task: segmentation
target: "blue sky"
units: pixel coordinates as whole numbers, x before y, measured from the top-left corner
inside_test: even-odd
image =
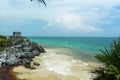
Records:
[[[111,37],[119,37],[120,35],[120,0],[45,0],[47,5],[47,7],[46,8],[43,4],[39,4],[35,2],[30,2],[30,0],[0,0],[0,34],[5,35],[11,35],[13,31],[20,31],[25,36],[69,36],[94,37],[106,37],[104,36]]]

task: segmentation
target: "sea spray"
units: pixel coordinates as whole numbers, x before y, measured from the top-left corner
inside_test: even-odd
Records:
[[[17,77],[21,78],[19,79],[32,80],[92,80],[91,78],[91,74],[93,73],[89,72],[94,68],[89,65],[92,63],[83,62],[82,60],[74,58],[74,57],[68,55],[62,54],[59,53],[62,52],[67,52],[65,51],[61,51],[66,49],[61,48],[57,49],[56,49],[45,49],[46,51],[46,53],[41,54],[41,55],[34,58],[33,61],[40,63],[40,66],[36,66],[36,69],[31,70],[21,66],[22,67],[16,67],[14,68],[14,72],[17,73]],[[94,67],[96,64],[95,62],[95,64]]]
[[[65,55],[60,55],[56,54],[55,50],[47,50],[47,53],[44,55],[43,55],[42,59],[48,70],[54,71],[60,74],[67,75],[71,74],[71,68],[70,70],[72,63],[70,60],[70,57],[69,57]],[[46,56],[46,54],[47,54],[47,55]]]
[[[53,71],[60,74],[64,75],[68,76],[66,75],[71,75],[71,76],[75,75],[76,77],[76,73],[78,76],[80,72],[79,71],[83,69],[90,70],[91,68],[90,69],[89,64],[80,60],[74,59],[73,57],[66,55],[61,54],[63,55],[61,55],[57,53],[57,49],[46,49],[47,54],[46,52],[46,54],[42,54],[42,59],[44,64],[47,68],[48,70]]]

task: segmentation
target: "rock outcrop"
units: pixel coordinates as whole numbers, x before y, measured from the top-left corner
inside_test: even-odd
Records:
[[[12,36],[8,38],[9,44],[10,46],[11,44],[11,46],[7,48],[6,47],[4,51],[0,52],[0,67],[3,67],[7,65],[10,66],[17,66],[22,65],[28,68],[30,68],[30,64],[32,60],[32,58],[34,58],[36,56],[40,55],[40,53],[44,53],[45,52],[44,48],[37,44],[28,40],[27,38],[23,37],[16,37]]]

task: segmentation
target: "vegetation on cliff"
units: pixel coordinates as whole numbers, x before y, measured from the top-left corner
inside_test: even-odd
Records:
[[[8,44],[7,37],[5,36],[0,35],[0,52],[4,50],[6,46],[7,48]]]
[[[20,44],[21,42],[23,42],[23,39],[26,39],[22,37],[17,37],[17,36],[9,36],[9,37],[3,36],[3,35],[0,35],[0,52],[3,51],[5,48],[10,47],[10,46],[17,45],[17,44]],[[17,41],[15,42],[15,41]],[[15,44],[16,43],[16,44]]]
[[[5,48],[13,46],[18,45],[24,42],[29,42],[30,43],[29,46],[30,44],[37,48],[38,44],[34,42],[31,42],[30,40],[25,37],[19,36],[13,36],[5,37],[7,36],[0,35],[0,52],[4,50]],[[39,44],[39,46],[40,46],[40,45]]]
[[[35,69],[35,68],[31,66],[32,58],[36,57],[34,56],[39,56],[41,52],[42,53],[46,52],[45,51],[44,48],[37,44],[38,43],[32,42],[28,39],[26,37],[18,36],[10,36],[8,37],[0,35],[0,80],[18,80],[12,71],[12,68],[16,66],[20,66],[21,65],[27,67],[25,68]],[[41,64],[35,63],[34,64],[35,66],[39,66]]]
[[[118,41],[113,41],[112,45],[111,45],[110,49],[101,50],[101,53],[103,54],[99,54],[95,57],[102,63],[103,63],[103,66],[98,69],[97,69],[94,71],[93,71],[97,76],[93,79],[96,80],[120,80],[120,40],[116,40]]]
[[[40,53],[44,53],[45,52],[44,48],[37,44],[38,43],[32,42],[28,39],[24,37],[20,36],[8,36],[10,37],[1,36],[0,39],[1,40],[0,43],[0,51],[1,49],[0,56],[0,67],[5,66],[2,64],[10,65],[8,66],[20,65],[24,65],[26,67],[30,68],[30,64],[32,60],[32,58],[34,58],[36,56],[40,55]]]

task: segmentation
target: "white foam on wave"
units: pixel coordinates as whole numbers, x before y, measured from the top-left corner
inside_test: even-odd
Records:
[[[33,62],[37,62],[41,64],[40,66],[32,66],[36,68],[36,69],[31,70],[21,66],[22,67],[15,67],[13,71],[16,73],[18,72],[17,77],[21,78],[19,79],[34,80],[44,80],[42,79],[47,80],[59,80],[57,79],[62,80],[92,80],[92,77],[90,72],[92,68],[91,68],[91,63],[89,61],[88,63],[84,62],[81,60],[75,59],[75,58],[71,56],[66,54],[67,52],[69,55],[70,50],[62,48],[59,48],[55,49],[46,49],[47,53],[44,54],[44,53],[39,56],[36,56],[33,60]],[[95,66],[97,64],[92,64],[93,65]],[[72,54],[74,54],[73,52]],[[89,62],[89,66],[88,64]]]
[[[44,58],[42,58],[45,65],[46,65],[47,69],[52,70],[50,71],[55,71],[55,72],[65,75],[69,75],[67,74],[71,73],[70,66],[71,68],[71,61],[70,63],[67,59],[69,58],[67,57],[62,55],[61,57],[61,55],[57,55],[54,53],[49,53],[46,55],[42,57]]]
[[[76,60],[71,57],[67,55],[62,55],[64,54],[61,55],[56,53],[58,52],[54,49],[46,49],[47,53],[42,55],[42,60],[45,65],[47,68],[47,69],[58,73],[64,75],[71,75],[72,73],[71,69],[73,65],[73,64],[78,63],[79,63],[83,66],[86,66],[88,64],[86,63],[85,63],[79,60]]]

